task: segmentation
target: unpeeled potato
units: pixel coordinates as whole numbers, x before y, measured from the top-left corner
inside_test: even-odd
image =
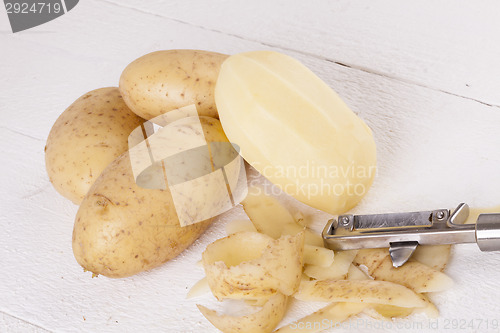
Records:
[[[91,91],[85,94],[78,99],[62,113],[53,126],[48,137],[45,149],[46,168],[51,182],[56,190],[75,204],[79,204],[91,186],[108,164],[128,149],[128,137],[132,130],[144,122],[144,119],[137,116],[127,107],[117,87],[109,87]]]
[[[119,86],[125,101],[132,111],[138,115],[148,120],[172,110],[191,104],[195,104],[201,116],[218,117],[214,99],[214,89],[221,64],[228,56],[219,53],[197,50],[165,50],[147,54],[135,60],[126,67],[121,76]]]
[[[76,259],[81,266],[94,273],[116,278],[129,276],[145,270],[151,269],[175,257],[197,239],[210,223],[209,220],[181,227],[176,209],[169,189],[149,189],[140,187],[136,184],[131,167],[129,152],[126,152],[108,166],[94,184],[84,199],[76,216],[73,234],[73,250]],[[208,142],[227,142],[227,139],[218,120],[206,117],[199,117],[204,132],[198,134],[203,135]],[[190,117],[179,122],[177,131],[183,135],[192,130],[189,126],[189,120],[198,121],[198,117]]]

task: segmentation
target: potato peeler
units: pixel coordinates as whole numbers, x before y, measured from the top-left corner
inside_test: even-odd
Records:
[[[446,209],[414,212],[364,215],[341,215],[336,219],[329,220],[324,229],[322,234],[325,246],[333,250],[349,250],[371,248],[389,248],[390,256],[394,267],[399,267],[408,261],[418,245],[433,245],[471,243],[477,243],[481,251],[500,251],[500,213],[490,214],[480,214],[475,224],[464,224],[469,216],[470,210],[468,204],[462,203],[453,211]]]

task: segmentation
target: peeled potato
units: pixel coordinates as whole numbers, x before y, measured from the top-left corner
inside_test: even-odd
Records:
[[[159,115],[188,105],[195,104],[200,116],[218,117],[214,99],[214,90],[221,63],[228,57],[219,53],[197,50],[165,50],[147,54],[135,60],[126,67],[120,78],[120,91],[131,110],[141,117],[149,120]]]
[[[143,123],[144,119],[137,116],[130,110],[124,102],[118,88],[110,87],[93,90],[83,95],[64,111],[56,121],[49,134],[45,148],[46,169],[52,184],[59,193],[76,204],[80,204],[83,198],[104,169],[115,159],[128,150],[128,137],[132,130]]]
[[[287,297],[280,293],[276,293],[265,303],[260,311],[244,316],[237,317],[226,315],[219,315],[214,311],[200,305],[197,305],[202,314],[217,328],[221,331],[225,333],[269,333],[276,327],[283,317],[287,306]]]
[[[210,288],[215,297],[220,300],[224,298],[251,299],[267,297],[278,292],[288,295],[293,294],[299,286],[302,270],[304,233],[293,236],[283,236],[277,240],[273,240],[267,236],[252,232],[239,232],[219,240],[209,245],[202,255],[205,270]]]
[[[296,299],[307,301],[353,302],[393,305],[401,307],[407,307],[412,308],[425,306],[425,302],[413,291],[401,285],[386,281],[364,280],[323,280],[321,281],[301,281],[299,290],[295,295]]]
[[[263,175],[290,195],[311,206],[332,214],[341,214],[355,206],[367,192],[373,181],[376,163],[376,149],[371,130],[356,114],[352,112],[333,90],[300,62],[286,55],[270,51],[256,51],[229,56],[222,65],[215,91],[215,99],[222,125],[230,141],[240,146],[243,158]]]
[[[110,164],[103,172],[86,195],[77,213],[73,233],[73,250],[75,257],[80,265],[93,273],[115,278],[129,276],[158,266],[178,255],[198,238],[211,223],[211,219],[181,227],[178,217],[184,208],[175,205],[170,189],[151,189],[138,186],[133,175],[129,153],[126,152]],[[217,119],[205,117],[183,119],[169,128],[173,134],[178,133],[203,136],[208,142],[228,142]],[[192,132],[192,125],[197,122],[202,126],[202,133]],[[213,193],[219,193],[216,188]]]

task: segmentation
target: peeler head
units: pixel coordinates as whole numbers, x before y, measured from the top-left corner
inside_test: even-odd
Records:
[[[441,209],[430,211],[365,215],[342,215],[335,219],[329,220],[324,229],[322,234],[325,246],[333,250],[347,250],[371,248],[388,248],[395,268],[403,265],[411,256],[418,245],[428,245],[470,243],[477,242],[482,251],[500,250],[500,214],[481,214],[476,224],[464,224],[469,215],[469,206],[462,202],[453,212],[447,209]]]

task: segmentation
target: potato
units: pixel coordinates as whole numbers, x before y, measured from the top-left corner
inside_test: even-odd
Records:
[[[341,214],[355,206],[366,194],[374,179],[376,168],[376,147],[371,130],[356,114],[352,112],[336,93],[300,62],[286,55],[270,51],[255,51],[230,56],[222,65],[215,90],[215,99],[222,125],[230,141],[240,146],[243,158],[269,180],[280,187],[284,192],[313,207],[332,214]]]
[[[181,227],[169,188],[163,189],[148,189],[137,186],[132,173],[129,152],[126,152],[110,164],[102,173],[85,197],[77,213],[73,234],[73,251],[78,263],[86,269],[94,273],[116,278],[128,276],[156,267],[176,256],[197,239],[210,223],[210,220]],[[208,142],[228,142],[218,120],[206,117],[192,117],[179,122],[177,131],[185,134],[190,127],[186,120],[200,121],[204,132],[196,134],[204,136]]]
[[[62,195],[76,204],[80,204],[84,196],[107,165],[128,149],[128,137],[131,131],[143,123],[144,119],[137,116],[127,107],[117,87],[111,87],[94,90],[85,94],[78,99],[61,114],[50,131],[45,148],[46,169],[51,182],[56,190]]]
[[[197,305],[200,311],[216,328],[225,333],[270,333],[276,327],[283,317],[287,307],[287,298],[284,294],[277,293],[269,298],[269,300],[263,305],[262,309],[254,313],[244,316],[237,317],[226,315],[219,315],[214,311],[200,305]]]
[[[210,288],[215,297],[220,300],[225,298],[240,299],[252,299],[265,298],[279,292],[288,296],[293,294],[298,288],[302,274],[304,237],[304,232],[299,233],[295,236],[284,236],[274,241],[268,236],[253,232],[240,232],[218,240],[208,246],[202,255],[205,271]]]
[[[167,50],[150,53],[135,60],[127,66],[121,75],[119,84],[120,90],[126,103],[134,113],[148,120],[166,112],[195,103],[200,115],[218,118],[214,97],[214,90],[221,64],[228,56],[212,52],[196,50]]]

